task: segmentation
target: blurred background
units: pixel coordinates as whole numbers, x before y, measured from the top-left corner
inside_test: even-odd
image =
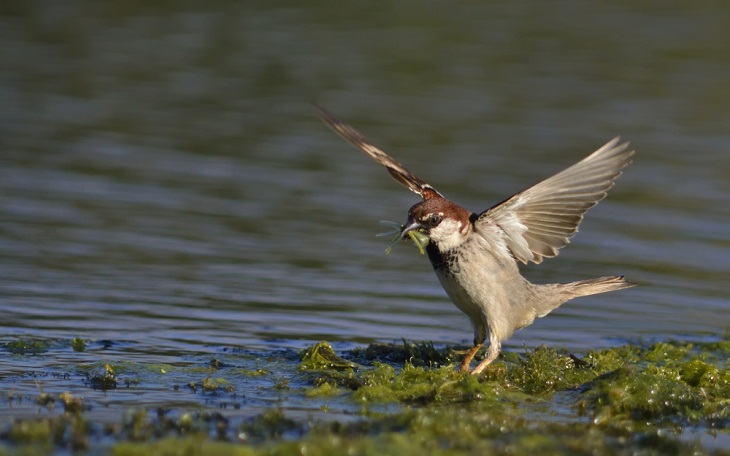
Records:
[[[719,338],[729,329],[730,259],[730,52],[730,2],[577,1],[472,2],[459,7],[450,2],[406,1],[396,3],[267,1],[161,2],[46,1],[3,2],[0,11],[0,329],[4,341],[25,337],[110,339],[124,356],[164,358],[234,347],[262,350],[298,347],[323,338],[344,347],[376,341],[411,340],[469,344],[473,336],[468,321],[447,299],[424,256],[405,243],[386,256],[379,220],[402,221],[418,197],[396,184],[382,168],[334,135],[318,120],[311,103],[319,103],[360,130],[451,199],[478,212],[581,159],[617,134],[631,141],[638,155],[606,200],[590,211],[578,234],[558,258],[525,269],[534,282],[569,281],[623,273],[641,287],[574,301],[512,336],[506,351],[544,343],[578,351],[640,340]]]

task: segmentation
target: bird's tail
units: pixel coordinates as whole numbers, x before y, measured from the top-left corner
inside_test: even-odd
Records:
[[[619,290],[636,286],[637,284],[626,280],[623,275],[620,276],[610,276],[573,282],[559,285],[560,292],[568,299],[572,299],[577,297],[603,293],[613,291]]]
[[[626,280],[622,274],[621,276],[611,276],[560,284],[556,284],[538,285],[539,289],[537,302],[531,314],[525,319],[519,323],[518,328],[531,323],[534,319],[543,317],[567,301],[579,297],[619,290],[636,286],[637,284]]]

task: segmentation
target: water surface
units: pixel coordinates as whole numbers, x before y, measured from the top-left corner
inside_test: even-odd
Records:
[[[454,6],[450,4],[404,2],[392,6],[250,2],[221,2],[208,6],[148,6],[142,2],[118,4],[25,2],[2,7],[0,18],[0,288],[0,340],[27,338],[113,340],[104,357],[180,364],[231,348],[261,351],[295,348],[323,339],[346,346],[404,339],[445,343],[470,343],[471,325],[446,298],[424,256],[405,244],[386,256],[379,220],[401,221],[417,197],[394,183],[383,169],[332,134],[318,120],[310,102],[317,101],[354,125],[450,198],[477,212],[577,161],[617,134],[631,141],[638,155],[607,199],[589,213],[579,233],[559,257],[525,270],[535,282],[568,281],[622,273],[642,286],[568,303],[505,343],[506,351],[546,344],[582,351],[634,340],[714,339],[728,330],[730,183],[730,57],[728,53],[730,5],[559,2]],[[34,361],[38,367],[54,365],[63,359],[48,355]],[[8,363],[1,368],[6,375],[28,366]]]

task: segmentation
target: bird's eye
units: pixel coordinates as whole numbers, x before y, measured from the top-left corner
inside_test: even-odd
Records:
[[[441,214],[432,213],[427,216],[426,220],[427,224],[434,226],[438,225],[440,222],[442,218]]]

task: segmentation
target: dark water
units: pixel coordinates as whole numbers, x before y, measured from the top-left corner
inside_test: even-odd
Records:
[[[0,339],[81,337],[116,342],[108,356],[170,363],[231,347],[263,351],[301,346],[316,340],[340,341],[343,346],[402,338],[456,344],[472,340],[470,324],[446,298],[424,257],[404,244],[387,256],[378,220],[404,221],[406,209],[418,199],[392,181],[384,170],[336,137],[319,122],[310,102],[317,101],[354,125],[451,198],[477,212],[578,160],[617,134],[631,141],[638,155],[606,200],[590,212],[574,242],[556,258],[526,271],[536,282],[565,281],[622,273],[643,286],[573,302],[516,334],[505,348],[512,351],[544,343],[581,351],[636,339],[717,338],[730,328],[728,297],[730,290],[730,52],[730,3],[564,2],[453,6],[449,3],[405,2],[389,6],[365,3],[345,8],[334,2],[217,2],[208,6],[147,6],[145,2],[10,2],[0,9]]]

